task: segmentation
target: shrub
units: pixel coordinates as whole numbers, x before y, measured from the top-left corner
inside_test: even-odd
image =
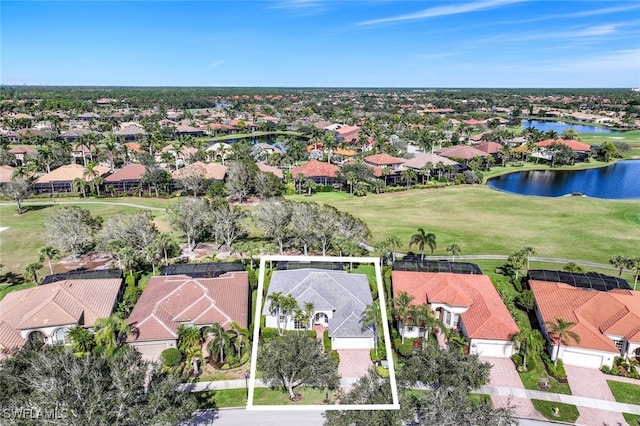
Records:
[[[565,370],[561,359],[558,359],[555,364],[548,356],[544,356],[543,359],[546,369],[550,376],[554,378],[559,381],[564,382],[567,380],[567,375]]]
[[[375,348],[371,348],[370,351],[370,355],[371,359],[374,363],[381,360],[381,355],[380,348],[378,348],[378,354],[376,354]]]
[[[329,353],[330,357],[337,367],[339,365],[340,361],[339,353],[336,351],[330,351]]]
[[[394,345],[397,352],[404,357],[408,357],[412,353],[414,349],[414,341],[419,339],[405,339],[404,344],[399,338],[394,340]]]
[[[516,367],[518,367],[522,366],[523,357],[518,353],[516,353],[512,355],[511,358],[514,363]]]
[[[611,374],[611,368],[609,366],[605,365],[603,365],[600,370],[604,373],[607,374]]]
[[[389,377],[389,370],[379,365],[377,366],[376,367],[376,371],[379,376],[383,378],[385,378]]]
[[[265,327],[261,329],[261,335],[263,339],[264,342],[271,340],[277,336],[278,334],[277,330],[278,329]]]
[[[323,341],[325,352],[330,352],[332,351],[331,340],[329,336],[328,330],[325,330],[323,336]]]
[[[164,366],[171,367],[178,365],[182,359],[182,355],[180,351],[176,348],[167,348],[161,352],[161,359]]]

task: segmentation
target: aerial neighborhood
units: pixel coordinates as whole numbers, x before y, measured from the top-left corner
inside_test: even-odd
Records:
[[[326,413],[326,424],[400,424],[408,395],[415,395],[415,412],[434,423],[446,412],[453,424],[515,424],[519,418],[586,424],[620,424],[640,420],[640,212],[631,175],[640,155],[638,92],[628,91],[535,90],[307,89],[167,89],[3,87],[0,92],[0,346],[0,387],[16,390],[2,402],[15,409],[39,387],[21,388],[27,374],[39,375],[60,367],[62,384],[51,384],[55,398],[30,399],[42,411],[55,399],[63,415],[86,420],[94,408],[118,413],[119,383],[126,381],[141,397],[140,415],[163,416],[161,424],[174,424],[222,407],[373,405],[377,409]],[[600,188],[617,167],[625,167],[620,196],[603,197],[569,186],[557,198],[499,185],[561,185],[576,173],[596,173],[584,179]],[[64,381],[79,391],[115,396],[82,403],[64,396]],[[564,131],[537,128],[562,123]],[[589,126],[596,130],[578,132],[571,126]]]

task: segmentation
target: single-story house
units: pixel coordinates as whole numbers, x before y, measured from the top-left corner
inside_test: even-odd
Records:
[[[366,307],[373,303],[367,276],[363,274],[354,274],[343,271],[326,270],[309,268],[294,270],[276,270],[272,275],[266,300],[262,312],[265,317],[265,326],[276,328],[279,320],[282,328],[291,330],[307,328],[309,324],[296,320],[289,321],[286,316],[273,309],[269,301],[269,296],[277,292],[284,296],[290,296],[294,298],[301,309],[308,303],[313,303],[313,317],[311,321],[314,329],[327,329],[331,340],[333,349],[369,349],[374,347],[374,335],[372,330],[368,328],[363,328],[362,315]]]
[[[454,146],[440,149],[435,152],[441,156],[449,158],[458,158],[464,160],[470,160],[477,157],[485,157],[489,155],[487,153],[473,147],[466,145],[456,145]]]
[[[441,170],[444,170],[444,166],[451,166],[458,171],[462,166],[458,163],[450,159],[436,154],[430,153],[416,153],[413,158],[404,161],[403,169],[410,168],[416,170],[420,170],[424,168],[428,163],[431,163],[431,168],[434,170],[441,168]]]
[[[9,149],[7,153],[14,155],[16,162],[20,162],[21,165],[24,165],[26,160],[31,156],[36,156],[36,151],[33,147],[21,145],[22,146],[16,146]]]
[[[300,166],[294,167],[291,171],[291,176],[295,179],[300,174],[307,178],[312,180],[317,184],[326,186],[334,184],[337,179],[339,169],[335,165],[315,160],[312,160],[307,163]]]
[[[395,172],[399,171],[404,161],[403,159],[395,157],[385,153],[376,154],[368,156],[363,159],[365,164],[369,165],[373,167],[388,167],[391,171]]]
[[[536,143],[535,142],[536,148],[533,154],[534,156],[548,160],[552,159],[551,158],[551,154],[549,154],[549,146],[555,143],[561,144],[566,146],[570,149],[577,154],[579,159],[583,159],[587,157],[591,150],[591,146],[587,144],[580,142],[576,140],[554,139],[547,139]]]
[[[33,185],[34,189],[37,193],[48,193],[73,192],[73,181],[76,179],[81,179],[87,182],[91,180],[84,173],[85,167],[78,164],[68,164],[60,167],[36,179]],[[99,176],[103,176],[110,172],[110,168],[98,164],[95,169]]]
[[[549,341],[551,355],[558,353],[558,358],[563,360],[563,364],[591,368],[600,368],[605,365],[611,367],[615,356],[630,357],[640,357],[640,293],[627,289],[612,289],[608,291],[600,291],[575,287],[565,283],[529,280],[529,285],[535,297],[536,313],[543,333]],[[569,339],[561,345],[556,345],[547,326],[558,319],[562,319],[576,324],[569,329],[579,336],[579,342]]]
[[[177,329],[181,325],[205,328],[217,323],[226,329],[234,322],[243,328],[247,328],[249,319],[249,285],[247,272],[229,272],[214,278],[194,278],[184,275],[155,276],[151,278],[127,321],[134,331],[127,341],[139,351],[145,359],[153,360],[159,358],[162,351],[170,347],[176,347],[178,336]]]
[[[0,351],[5,351],[20,347],[28,341],[39,342],[47,344],[69,344],[67,334],[71,326],[92,327],[97,319],[111,316],[117,307],[123,288],[121,278],[109,278],[107,279],[69,279],[9,293],[0,301]]]
[[[135,163],[129,163],[105,178],[104,181],[105,188],[112,186],[114,191],[123,192],[132,192],[142,184],[143,177],[146,172],[146,168],[144,165]]]
[[[132,124],[125,127],[123,127],[115,131],[114,134],[119,137],[119,139],[126,141],[132,141],[137,140],[143,138],[146,134],[146,130],[141,126]]]
[[[80,138],[81,137],[91,133],[89,130],[82,128],[74,128],[60,133],[58,137],[58,139],[69,141],[74,141]]]
[[[470,345],[470,353],[491,357],[510,357],[514,352],[513,335],[518,333],[519,329],[487,275],[435,272],[392,271],[393,296],[397,297],[403,291],[414,298],[412,304],[419,305],[427,303],[435,313],[437,318],[447,327],[459,329],[467,339]],[[405,337],[417,338],[424,332],[418,327],[405,327]],[[399,330],[403,329],[402,321],[398,321]]]
[[[282,180],[284,176],[283,177],[283,172],[280,168],[268,165],[268,164],[261,162],[256,163],[256,164],[259,170],[264,173],[270,173],[274,175],[279,179]]]
[[[15,168],[7,165],[4,165],[0,166],[0,185],[6,184],[6,183],[10,182],[14,172],[15,172]]]

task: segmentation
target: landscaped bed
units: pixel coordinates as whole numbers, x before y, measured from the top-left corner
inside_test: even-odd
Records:
[[[330,403],[334,403],[335,392],[330,390],[307,388],[301,387],[296,390],[303,398],[298,401],[291,401],[288,397],[288,393],[279,389],[259,388],[254,388],[254,394],[253,405],[321,405],[325,404],[325,400],[328,394]],[[199,409],[216,408],[242,407],[246,406],[247,389],[243,388],[198,392],[195,393],[198,400]]]

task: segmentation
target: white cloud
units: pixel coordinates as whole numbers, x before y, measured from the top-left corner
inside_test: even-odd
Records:
[[[435,17],[459,14],[467,13],[496,8],[515,3],[518,3],[527,0],[487,0],[478,2],[459,4],[455,4],[444,6],[439,6],[427,9],[414,13],[385,18],[376,19],[357,23],[357,25],[369,25],[426,19]]]
[[[281,9],[286,11],[295,16],[305,16],[316,15],[325,12],[325,5],[316,0],[282,0],[268,6],[269,9]]]

